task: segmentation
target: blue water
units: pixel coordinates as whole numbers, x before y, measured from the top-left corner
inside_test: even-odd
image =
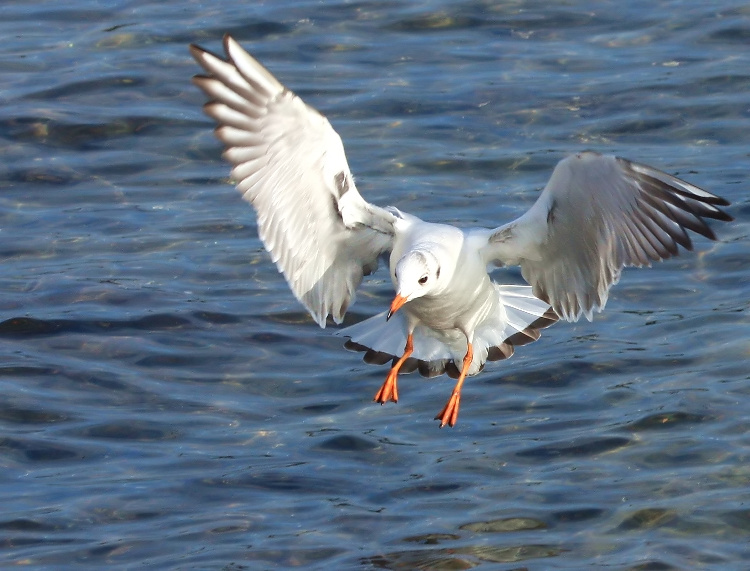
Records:
[[[750,184],[750,10],[745,2],[403,2],[98,2],[6,1],[0,9],[0,261],[0,468],[0,561],[5,568],[306,569],[746,569],[750,558],[750,320]],[[190,78],[198,69],[186,50],[191,41],[219,51],[222,33],[231,32],[285,83],[328,116],[343,138],[361,193],[377,204],[392,204],[430,220],[494,227],[519,215],[533,202],[558,159],[582,148],[610,152],[665,169],[731,200],[732,224],[714,224],[720,242],[696,239],[696,251],[645,270],[628,269],[595,322],[558,323],[532,344],[466,382],[458,426],[440,431],[432,417],[444,405],[454,381],[406,376],[400,383],[400,403],[380,407],[370,401],[387,372],[342,349],[341,340],[318,328],[292,296],[257,239],[254,215],[226,181],[228,171]],[[393,293],[383,271],[367,279],[347,323],[382,311]]]

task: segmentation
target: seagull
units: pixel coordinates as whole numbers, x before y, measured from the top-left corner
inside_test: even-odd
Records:
[[[693,250],[689,231],[717,240],[705,219],[732,220],[719,206],[729,206],[727,200],[654,168],[614,156],[585,151],[566,157],[557,164],[543,192],[524,215],[499,227],[460,229],[452,225],[428,222],[393,207],[381,207],[367,202],[357,190],[341,139],[325,117],[284,86],[229,35],[224,36],[225,59],[193,44],[189,51],[206,73],[192,80],[209,98],[203,109],[218,125],[214,134],[225,146],[223,157],[232,165],[231,178],[242,195],[255,209],[261,241],[298,300],[323,329],[329,316],[340,325],[364,277],[377,270],[379,258],[390,252],[388,269],[396,293],[387,311],[339,331],[350,349],[363,351],[365,362],[392,365],[374,400],[378,403],[398,402],[398,373],[418,370],[426,378],[446,373],[457,380],[446,404],[436,417],[442,427],[456,425],[464,379],[480,372],[486,362],[510,357],[516,347],[539,339],[540,330],[562,319],[572,322],[604,308],[610,290],[626,266],[644,266],[677,255],[679,247]],[[490,278],[488,267],[519,266],[528,286],[497,284]]]

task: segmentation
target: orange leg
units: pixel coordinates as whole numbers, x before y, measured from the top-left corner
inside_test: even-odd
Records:
[[[397,378],[400,368],[413,352],[413,336],[409,332],[403,354],[390,370],[385,381],[380,389],[376,394],[374,400],[382,405],[389,400],[398,402]]]
[[[463,364],[462,369],[456,384],[446,405],[434,419],[440,420],[440,429],[447,424],[451,427],[455,425],[459,411],[460,399],[460,392],[468,371],[473,359],[473,348],[471,343],[468,343],[467,352],[463,360]]]

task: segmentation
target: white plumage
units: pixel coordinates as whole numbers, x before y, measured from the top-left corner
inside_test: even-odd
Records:
[[[207,73],[193,80],[210,98],[204,110],[219,123],[215,134],[227,146],[223,156],[233,165],[231,174],[244,198],[256,209],[260,237],[294,293],[322,328],[329,315],[340,324],[363,277],[377,269],[379,255],[390,251],[390,273],[397,294],[388,311],[338,332],[350,338],[348,347],[365,351],[366,362],[394,363],[376,401],[398,400],[397,373],[418,369],[426,377],[446,372],[459,379],[447,404],[435,419],[453,426],[458,414],[461,388],[466,376],[478,373],[486,361],[510,357],[515,347],[539,338],[539,330],[555,322],[559,316],[572,322],[604,308],[609,290],[625,266],[642,266],[678,254],[678,247],[693,248],[686,229],[716,239],[704,218],[732,220],[719,206],[729,204],[723,199],[656,169],[611,156],[585,151],[561,160],[538,200],[522,217],[495,229],[463,229],[424,221],[391,207],[382,208],[365,201],[356,189],[341,140],[326,118],[289,91],[230,37],[224,37],[226,60],[193,45],[190,51]],[[491,281],[486,268],[491,265],[518,265],[530,286],[499,285]]]

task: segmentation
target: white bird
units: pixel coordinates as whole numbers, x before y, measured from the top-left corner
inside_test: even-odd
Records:
[[[539,330],[562,318],[571,322],[604,308],[610,287],[618,281],[623,266],[643,266],[678,254],[678,247],[693,249],[687,229],[711,239],[717,238],[703,219],[733,220],[717,206],[728,206],[728,201],[659,170],[616,157],[586,151],[561,160],[535,204],[518,219],[493,229],[478,228],[464,229],[425,221],[392,207],[382,208],[365,201],[356,188],[340,138],[326,118],[291,92],[229,36],[223,38],[227,60],[191,44],[192,57],[208,72],[193,79],[210,99],[203,110],[218,122],[216,137],[227,146],[222,156],[232,164],[231,179],[256,212],[260,238],[297,298],[323,328],[329,315],[340,324],[364,276],[376,270],[379,256],[390,251],[390,274],[396,293],[388,311],[339,331],[350,338],[347,347],[366,351],[365,361],[381,364],[394,362],[375,400],[380,403],[398,400],[397,374],[417,369],[427,377],[446,372],[458,379],[444,409],[435,417],[442,426],[456,424],[463,381],[483,368],[485,361],[510,357],[515,346],[539,339]],[[490,279],[487,267],[518,265],[529,286],[498,285]]]

